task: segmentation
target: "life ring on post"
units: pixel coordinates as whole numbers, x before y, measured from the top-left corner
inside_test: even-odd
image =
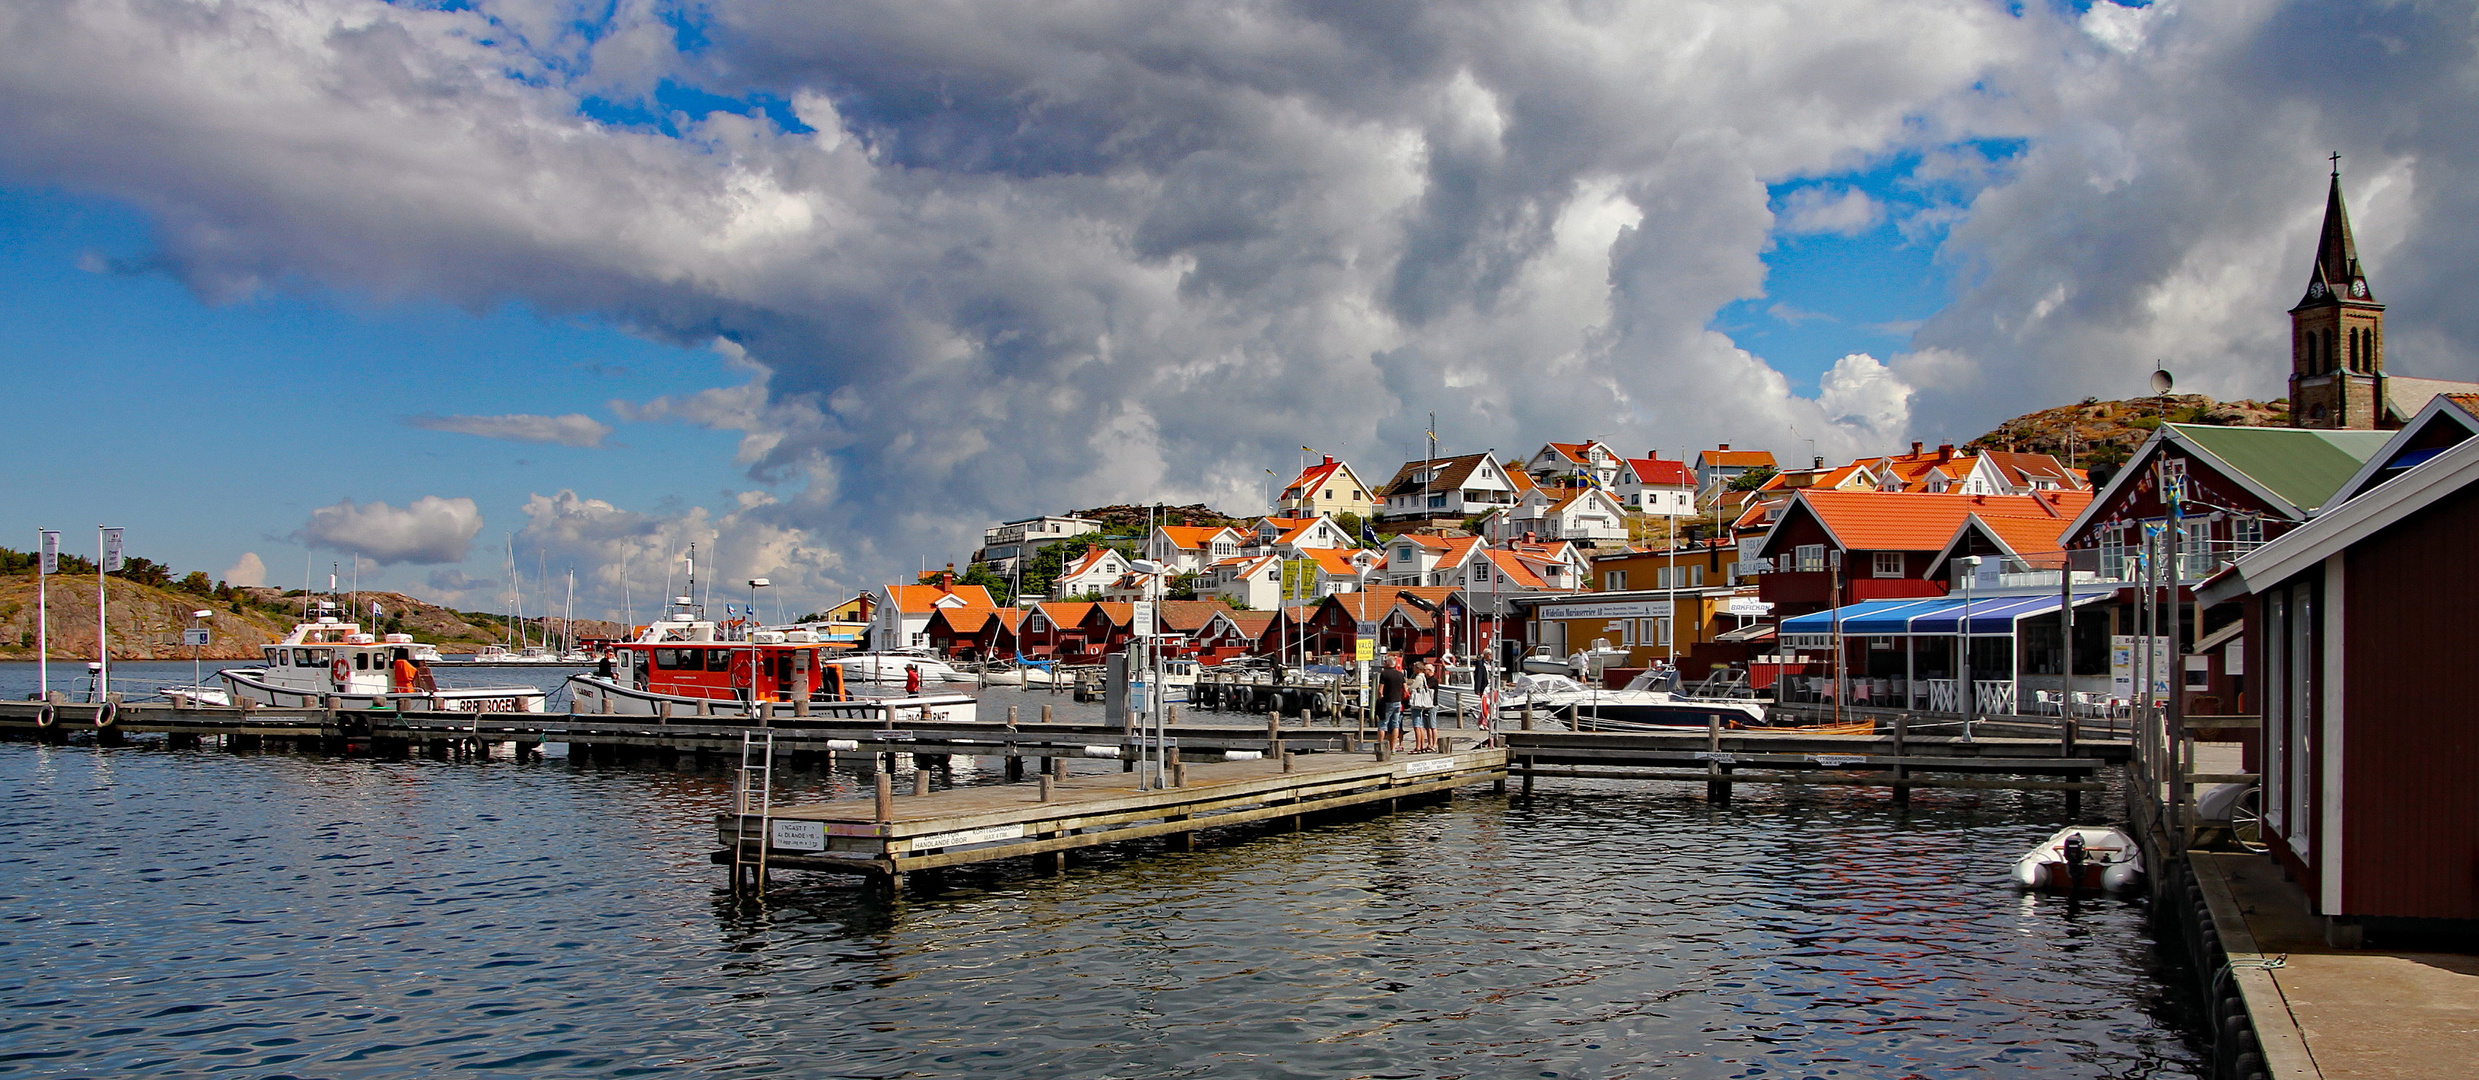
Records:
[[[36,718],[37,728],[42,729],[50,729],[56,727],[58,723],[58,716],[56,706],[47,700],[40,705]]]
[[[341,688],[349,684],[351,668],[349,662],[339,655],[333,662],[331,666],[331,671],[335,682]]]
[[[117,701],[108,699],[97,706],[93,721],[95,727],[100,728],[112,727],[116,722],[119,705]]]

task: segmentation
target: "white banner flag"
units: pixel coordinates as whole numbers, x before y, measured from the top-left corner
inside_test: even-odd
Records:
[[[104,544],[103,571],[107,573],[123,570],[122,538],[123,528],[107,528],[102,530]]]
[[[59,573],[58,557],[59,535],[57,531],[44,530],[40,532],[40,574],[50,575]]]

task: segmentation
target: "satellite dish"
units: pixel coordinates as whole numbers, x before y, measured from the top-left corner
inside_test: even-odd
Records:
[[[2157,368],[2150,377],[2150,381],[2153,391],[2157,394],[2166,394],[2174,387],[2174,377],[2164,368]]]

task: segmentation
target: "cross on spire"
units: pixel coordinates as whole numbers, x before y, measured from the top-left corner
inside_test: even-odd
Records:
[[[2338,174],[2338,162],[2341,156],[2338,152],[2334,152],[2329,156],[2332,163],[2332,176],[2337,178]]]

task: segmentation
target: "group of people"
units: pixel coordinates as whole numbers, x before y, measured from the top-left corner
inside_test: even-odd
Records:
[[[1440,673],[1434,660],[1414,659],[1407,672],[1400,655],[1388,657],[1379,677],[1380,730],[1383,741],[1391,752],[1433,753],[1441,751],[1436,722],[1436,690]],[[1407,731],[1410,736],[1410,746],[1404,746]]]

